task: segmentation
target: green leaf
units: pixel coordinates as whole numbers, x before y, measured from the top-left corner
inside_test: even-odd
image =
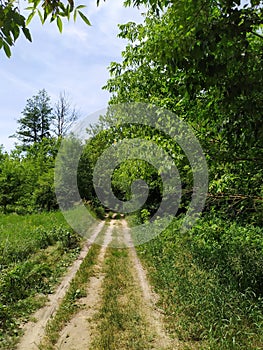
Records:
[[[9,46],[12,46],[13,45],[13,41],[10,35],[10,33],[9,33],[5,35],[5,40]]]
[[[74,22],[76,21],[77,15],[77,11],[75,8],[73,16]]]
[[[70,20],[71,8],[69,4],[66,9],[67,16],[68,22]]]
[[[87,25],[91,26],[91,24],[87,17],[81,12],[79,10],[78,12],[82,19]]]
[[[42,0],[32,0],[34,1],[29,1],[29,3],[32,2],[35,9],[37,8],[41,1]]]
[[[38,15],[42,24],[44,24],[44,19],[42,14],[40,10],[38,8],[37,12],[38,10]]]
[[[14,41],[16,41],[19,36],[20,32],[20,28],[17,26],[15,26],[12,31],[13,37],[14,37]]]
[[[86,8],[86,5],[80,5],[76,7],[76,10],[78,10],[82,8]]]
[[[57,25],[60,32],[61,34],[62,32],[63,26],[62,21],[60,17],[57,17]]]
[[[11,51],[9,45],[5,42],[3,42],[4,50],[7,57],[10,58],[11,56]]]
[[[30,32],[28,28],[22,28],[22,30],[26,38],[31,42],[32,42],[32,38]]]
[[[30,13],[26,21],[26,25],[28,25],[31,21],[35,14],[35,11],[34,11]]]

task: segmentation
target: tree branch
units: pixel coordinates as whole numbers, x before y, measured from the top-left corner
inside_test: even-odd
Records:
[[[251,31],[251,33],[257,36],[262,39],[263,39],[263,36],[257,33],[258,32]]]

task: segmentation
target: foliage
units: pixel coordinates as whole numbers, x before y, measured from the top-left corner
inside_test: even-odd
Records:
[[[11,57],[11,47],[13,46],[20,35],[21,29],[25,37],[30,41],[32,41],[31,34],[28,28],[28,26],[34,16],[37,14],[42,24],[44,24],[48,19],[51,22],[55,21],[60,32],[63,30],[63,24],[62,19],[65,18],[69,20],[72,16],[75,22],[78,14],[87,25],[91,25],[89,20],[81,10],[86,6],[82,5],[75,6],[74,1],[70,0],[64,1],[54,1],[28,0],[26,10],[30,12],[27,18],[21,14],[20,4],[15,0],[1,0],[0,5],[0,49],[3,48],[7,57]]]
[[[87,25],[91,25],[90,21],[82,11],[85,5],[80,5],[76,6],[73,0],[55,1],[28,0],[26,4],[30,5],[26,8],[30,13],[26,19],[20,12],[19,4],[13,0],[6,0],[0,2],[0,48],[4,48],[5,53],[9,58],[11,55],[11,48],[20,35],[20,31],[22,30],[26,38],[31,41],[31,34],[27,26],[36,14],[43,25],[48,19],[51,22],[55,21],[60,32],[63,30],[63,17],[69,20],[72,16],[75,22],[78,14]],[[231,24],[234,29],[240,24],[236,11],[241,2],[240,0],[234,0],[228,1],[222,0],[215,2],[211,2],[206,0],[196,1],[189,1],[184,2],[169,0],[128,0],[124,1],[124,6],[138,6],[143,5],[151,9],[152,13],[159,14],[171,6],[177,9],[179,16],[183,14],[183,21],[191,19],[191,15],[195,15],[195,19],[199,19],[198,15],[209,8],[211,3],[218,7],[219,10],[224,12],[227,25]],[[246,31],[252,31],[252,27],[256,20],[249,8],[244,22],[241,17],[242,24],[240,27],[245,28]],[[260,8],[262,4],[262,0],[254,0],[250,2],[252,9]],[[191,38],[191,28],[187,33],[187,37]],[[197,53],[200,54],[200,48],[197,47]],[[97,6],[100,4],[101,0],[97,0]],[[186,26],[188,27],[189,23],[185,22]],[[184,29],[183,27],[179,29]]]
[[[99,207],[95,207],[95,213],[98,218],[103,220],[104,218],[105,220],[105,211],[103,207],[101,206],[97,206]]]
[[[54,177],[53,172],[55,157],[60,142],[53,138],[43,138],[42,141],[33,144],[27,148],[27,154],[24,153],[23,148],[17,147],[10,155],[6,154],[0,164],[0,186],[1,190],[0,199],[0,208],[5,212],[16,212],[21,214],[38,210],[50,210],[57,209],[57,203],[54,191]]]
[[[78,192],[76,189],[78,163],[82,148],[81,141],[74,136],[70,136],[62,142],[60,148],[56,161],[56,172],[55,177],[56,189],[56,193],[60,207],[60,208],[64,209],[71,208],[74,204],[80,200]]]
[[[0,206],[6,214],[9,206],[16,202],[23,194],[23,192],[27,190],[26,185],[26,173],[24,167],[17,160],[11,159],[7,155],[1,160],[0,177],[0,186],[1,190],[0,195]]]
[[[0,3],[0,49],[3,48],[7,57],[11,57],[11,51],[10,47],[13,46],[20,34],[21,29],[25,36],[29,41],[32,41],[30,32],[26,26],[26,20],[24,16],[20,13],[17,2],[8,0],[2,0]]]
[[[64,92],[60,97],[53,109],[50,103],[50,98],[44,88],[35,96],[27,100],[27,104],[23,111],[23,116],[17,121],[20,125],[16,133],[13,137],[17,137],[22,143],[17,145],[9,154],[5,152],[1,146],[0,151],[0,211],[7,212],[15,212],[21,214],[29,213],[40,210],[44,210],[49,211],[58,209],[58,205],[55,193],[54,184],[54,173],[55,159],[62,140],[71,125],[78,116],[75,108],[72,109],[69,99]],[[52,129],[52,125],[57,127],[55,135]]]
[[[230,215],[261,222],[262,198],[262,143],[263,137],[262,110],[262,87],[263,76],[261,50],[262,52],[262,40],[260,28],[262,21],[262,8],[257,1],[245,7],[238,6],[239,2],[232,1],[228,2],[194,1],[189,0],[184,2],[165,2],[170,5],[158,15],[151,11],[147,13],[144,24],[137,25],[131,22],[120,26],[120,37],[129,41],[122,55],[123,59],[122,63],[112,62],[109,69],[111,76],[105,87],[112,94],[111,103],[134,102],[145,102],[169,109],[192,126],[205,152],[210,171],[209,201],[206,208],[221,208]],[[181,172],[184,166],[179,166]]]
[[[27,100],[27,104],[22,112],[23,117],[18,120],[19,127],[16,133],[13,137],[17,137],[22,143],[25,149],[29,146],[46,138],[50,137],[50,126],[52,118],[52,108],[50,104],[50,99],[45,89],[38,91],[38,94]]]
[[[155,156],[152,152],[150,145],[152,142],[166,151],[177,166],[182,169],[181,176],[183,185],[182,194],[182,204],[180,210],[184,210],[183,207],[188,205],[192,190],[192,170],[189,171],[189,162],[183,151],[179,148],[176,142],[163,133],[149,126],[118,123],[118,117],[109,112],[106,115],[101,117],[99,123],[90,130],[92,137],[88,140],[84,146],[79,165],[78,172],[78,181],[81,197],[87,201],[94,207],[100,207],[101,203],[97,196],[92,182],[94,169],[103,152],[111,146],[118,144],[123,144],[127,139],[132,140],[140,139],[141,147],[144,139],[145,143],[141,149],[142,152],[149,148],[148,154],[152,154],[153,162]],[[163,192],[163,185],[161,176],[162,170],[160,166],[158,170],[147,161],[144,160],[143,154],[139,155],[137,147],[133,151],[129,145],[126,148],[122,146],[121,150],[114,149],[114,158],[110,156],[108,160],[104,159],[102,166],[102,170],[95,169],[100,175],[99,183],[96,189],[105,194],[105,200],[107,200],[107,193],[108,189],[105,190],[105,183],[111,178],[111,188],[115,197],[121,201],[125,202],[131,200],[133,194],[133,183],[139,179],[144,181],[145,190],[148,191],[148,197],[143,207],[138,210],[138,216],[144,209],[149,212],[151,217],[158,209],[162,200]],[[118,156],[126,160],[118,165],[111,174],[105,170],[111,164],[113,159]],[[112,210],[118,211],[117,207]],[[104,205],[108,208],[105,201]],[[150,140],[150,144],[146,143]]]

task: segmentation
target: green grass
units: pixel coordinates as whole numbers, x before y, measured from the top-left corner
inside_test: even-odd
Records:
[[[11,263],[18,262],[26,259],[40,249],[48,246],[54,243],[55,241],[63,239],[63,234],[65,237],[65,230],[72,231],[66,222],[63,216],[60,212],[55,212],[49,213],[34,214],[22,216],[15,214],[6,215],[0,214],[0,269]],[[58,232],[60,228],[62,232]]]
[[[151,339],[149,334],[147,334],[147,327],[143,317],[140,311],[140,301],[134,283],[133,277],[129,267],[131,263],[129,258],[127,249],[108,248],[107,250],[104,269],[105,273],[103,284],[102,304],[100,309],[96,318],[98,325],[98,334],[90,348],[94,350],[132,349],[136,350],[147,349],[151,349]]]
[[[198,225],[186,234],[182,235],[179,230],[181,220],[175,220],[160,236],[138,248],[139,255],[148,269],[151,282],[160,296],[160,303],[165,312],[166,324],[170,331],[181,340],[191,344],[194,348],[202,344],[201,348],[218,350],[237,349],[255,350],[263,348],[263,318],[262,314],[263,268],[263,252],[262,229],[258,227],[244,226],[214,218],[207,217],[199,221]]]
[[[10,349],[17,342],[18,338],[21,333],[20,328],[21,323],[28,319],[31,313],[44,304],[47,294],[53,291],[61,276],[76,257],[80,251],[81,239],[67,225],[61,213],[48,213],[20,216],[13,214],[0,216],[0,267],[1,271],[0,280],[0,349]]]

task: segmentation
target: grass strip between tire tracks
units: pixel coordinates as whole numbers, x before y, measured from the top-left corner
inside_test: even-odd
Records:
[[[127,249],[108,248],[104,265],[105,275],[103,286],[102,299],[102,303],[101,308],[96,316],[98,324],[98,337],[93,342],[91,349],[95,350],[132,349],[151,349],[150,344],[152,340],[151,335],[147,334],[146,324],[140,310],[138,296],[130,268],[130,259]]]

